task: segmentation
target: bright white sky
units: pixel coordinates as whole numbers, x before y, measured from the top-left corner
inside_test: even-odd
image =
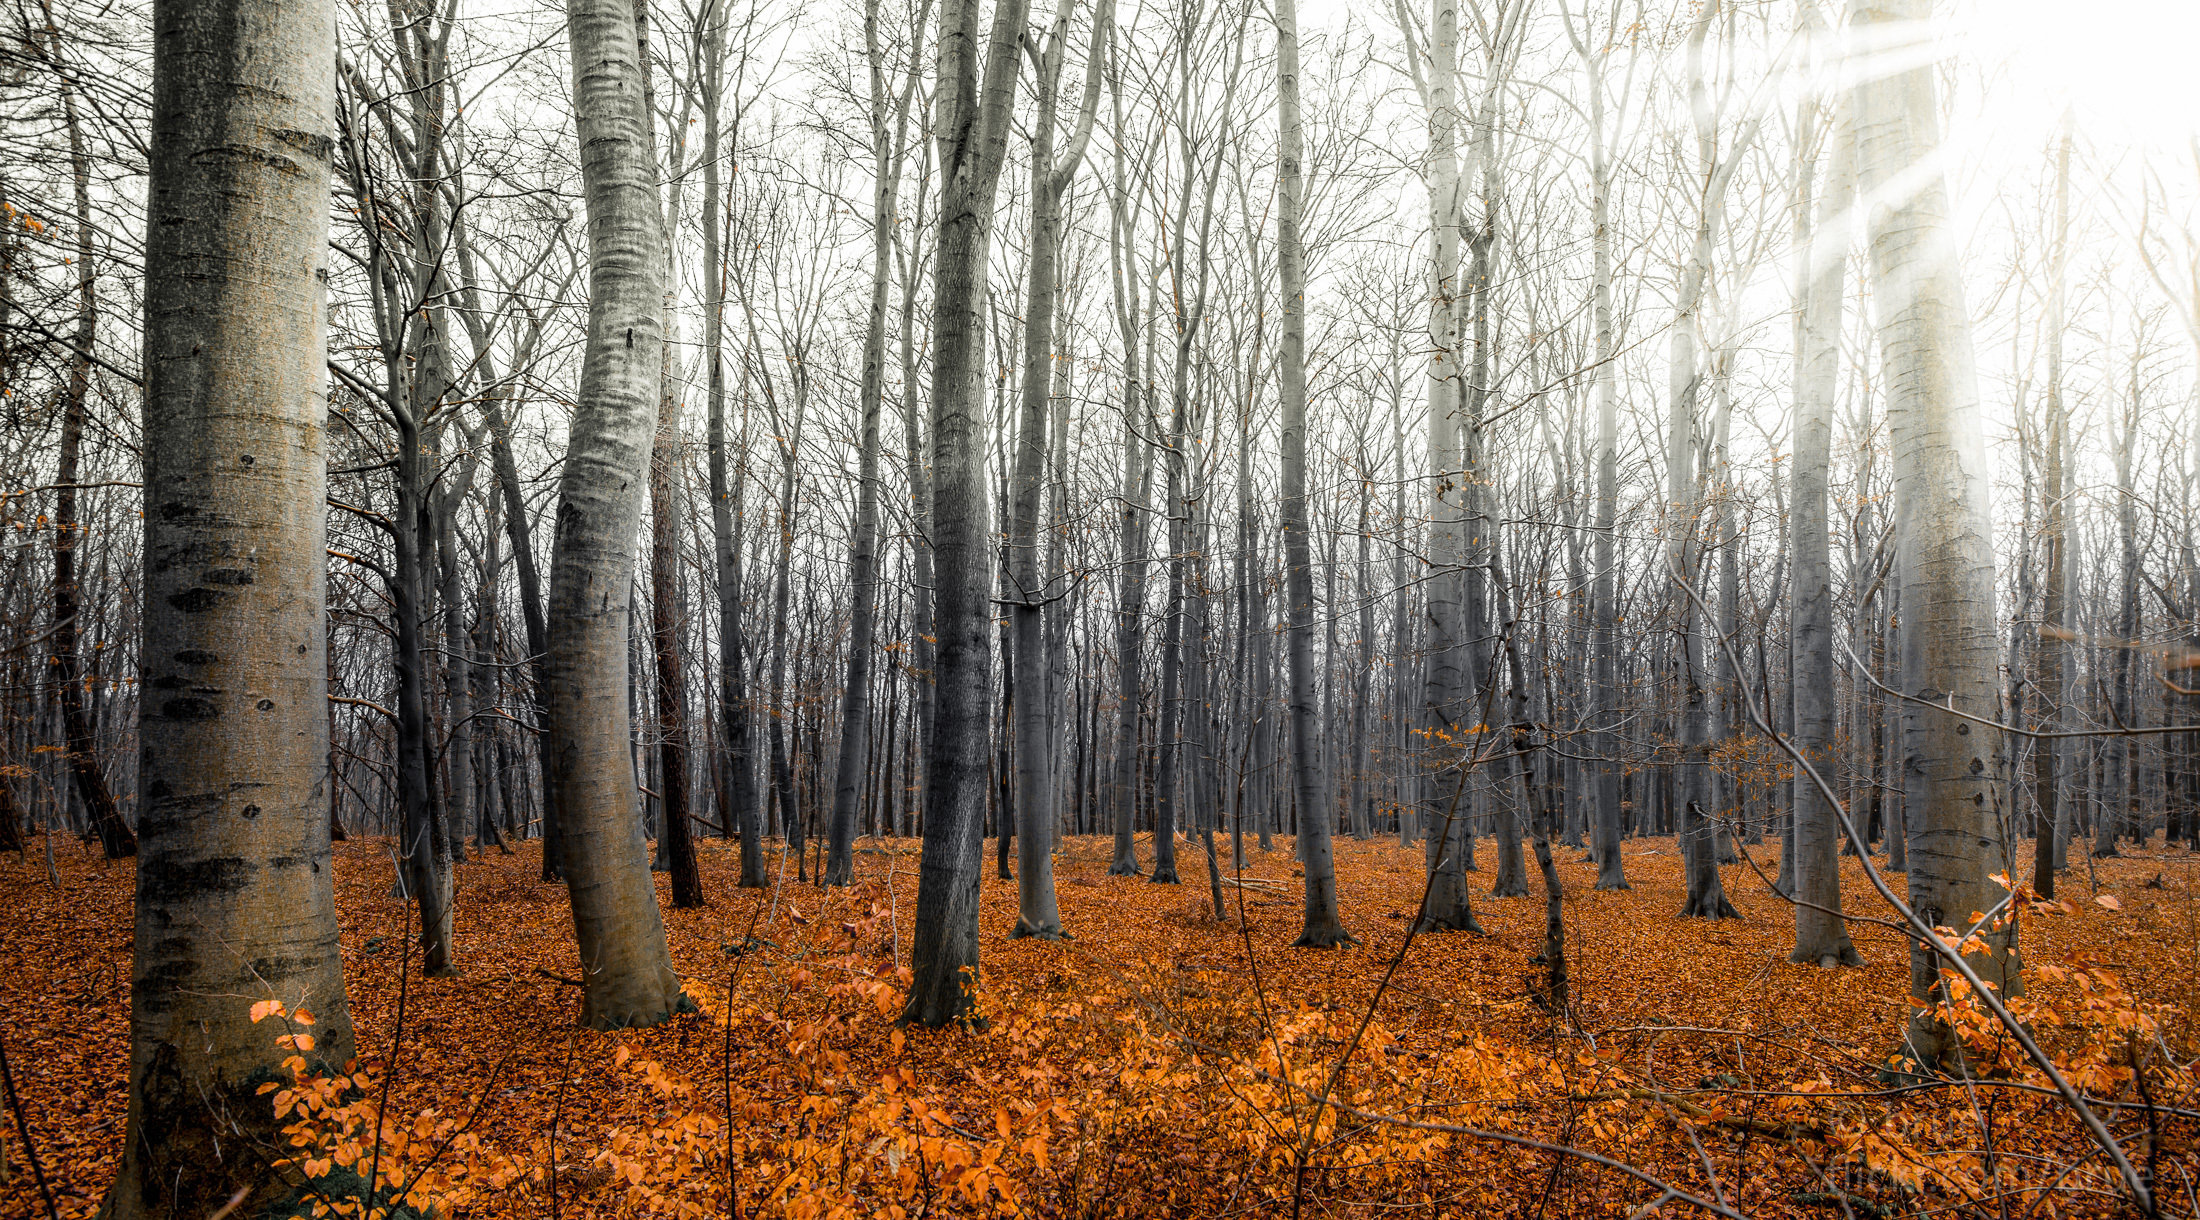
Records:
[[[2192,86],[2194,48],[2200,45],[2200,6],[2185,0],[1957,0],[1944,31],[1958,53],[1997,75],[1982,114],[1958,117],[1963,152],[1985,161],[2033,159],[2051,136],[2066,106],[2075,109],[2078,127],[2096,144],[2180,156],[2200,114],[2200,98]]]

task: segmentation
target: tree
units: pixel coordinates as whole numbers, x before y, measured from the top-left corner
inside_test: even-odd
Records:
[[[589,315],[580,386],[561,478],[547,610],[550,685],[545,729],[558,796],[560,837],[584,981],[582,1024],[602,1030],[655,1024],[692,1007],[672,966],[649,865],[628,738],[628,641],[636,540],[660,402],[665,272],[654,153],[644,93],[640,12],[630,0],[577,0],[567,8],[576,113],[589,224]]]
[[[1057,98],[1074,0],[1060,0],[1048,35],[1034,44],[1038,106],[1031,138],[1032,228],[1026,285],[1021,405],[1009,508],[1008,589],[1014,638],[1014,688],[1023,694],[1013,713],[1015,804],[1022,834],[1018,849],[1019,919],[1010,935],[1057,939],[1063,937],[1052,874],[1053,832],[1057,820],[1051,788],[1051,703],[1043,618],[1048,599],[1061,591],[1041,580],[1039,558],[1039,504],[1045,473],[1055,358],[1056,266],[1062,230],[1062,199],[1083,160],[1096,113],[1104,46],[1114,0],[1100,0],[1075,129],[1066,147],[1056,154]]]
[[[937,590],[934,631],[938,641],[932,732],[927,756],[922,855],[912,956],[914,978],[902,1020],[927,1027],[977,1023],[978,914],[991,694],[990,599],[992,552],[986,479],[984,397],[978,379],[994,199],[1006,148],[1028,0],[997,0],[990,33],[980,34],[980,0],[945,0],[938,40],[936,102],[942,197],[934,262],[931,516]]]
[[[1456,802],[1445,803],[1442,761],[1461,769],[1474,722],[1467,720],[1474,667],[1467,651],[1465,613],[1464,462],[1459,312],[1460,243],[1464,212],[1458,150],[1458,15],[1455,0],[1434,0],[1425,83],[1419,55],[1410,60],[1429,121],[1429,167],[1426,175],[1432,234],[1431,293],[1428,322],[1428,461],[1431,484],[1427,553],[1429,642],[1424,670],[1422,731],[1431,763],[1422,778],[1420,814],[1425,826],[1424,859],[1429,891],[1424,903],[1423,930],[1479,930],[1466,886],[1469,822],[1456,816]],[[1401,30],[1414,28],[1401,0],[1398,17]]]
[[[1338,904],[1331,834],[1332,812],[1320,797],[1318,729],[1314,704],[1312,642],[1314,609],[1307,489],[1307,395],[1305,373],[1305,271],[1302,235],[1304,137],[1299,94],[1299,51],[1296,0],[1277,0],[1275,7],[1279,128],[1277,247],[1282,317],[1279,376],[1282,417],[1281,491],[1288,613],[1289,716],[1292,729],[1291,769],[1299,812],[1299,831],[1305,876],[1304,925],[1294,946],[1322,948],[1358,943],[1342,924]]]
[[[1899,714],[1910,829],[1909,902],[1927,926],[1969,926],[2007,897],[1992,875],[2008,868],[2002,733],[1950,714],[1950,710],[1993,721],[1998,710],[1998,641],[1985,438],[1970,329],[1944,176],[1939,167],[1939,109],[1934,66],[1920,64],[1861,84],[1854,93],[1858,193],[1874,199],[1896,182],[1903,187],[1870,213],[1867,226],[1877,337],[1884,361],[1894,464],[1895,538],[1900,557]],[[2015,924],[1981,927],[1982,949],[1969,958],[1978,975],[2009,997],[2023,990]],[[1920,29],[1930,14],[1930,0],[1851,0],[1847,18],[1851,38],[1870,44],[1881,28]],[[1924,1068],[1962,1068],[1963,1045],[1927,1005],[1913,1009],[1904,1052]],[[1919,940],[1911,946],[1911,994],[1928,1004],[1943,994],[1939,954]]]
[[[334,130],[335,16],[331,4],[249,1],[218,7],[164,1],[155,8],[145,317],[143,702],[140,706],[139,854],[131,999],[130,1105],[121,1166],[101,1208],[104,1217],[199,1220],[244,1191],[247,1215],[294,1202],[293,1182],[268,1163],[288,1150],[260,1083],[280,1076],[290,1051],[252,1017],[255,1001],[310,1011],[313,1059],[342,1065],[353,1051],[335,915],[328,809],[323,308]]]
[[[848,885],[852,880],[857,798],[869,731],[870,680],[875,618],[880,449],[886,361],[886,325],[896,200],[906,151],[906,129],[910,106],[920,73],[914,63],[889,112],[886,66],[879,28],[879,0],[866,0],[864,26],[870,95],[869,116],[873,158],[872,275],[863,350],[857,498],[850,561],[851,611],[846,678],[842,693],[842,733],[829,827],[830,845],[824,880],[827,885]],[[930,0],[921,0],[912,30],[912,58],[916,55],[930,11]]]
[[[1832,772],[1836,689],[1833,650],[1833,596],[1827,513],[1828,487],[1850,214],[1853,203],[1852,152],[1845,125],[1837,120],[1831,133],[1832,159],[1825,192],[1818,204],[1818,223],[1798,246],[1800,311],[1795,397],[1793,500],[1790,523],[1795,570],[1792,587],[1790,672],[1796,749],[1824,773]],[[1839,826],[1835,811],[1813,784],[1797,783],[1793,814],[1795,945],[1789,960],[1826,966],[1862,964],[1841,916]],[[1797,211],[1810,208],[1810,160],[1804,159]],[[1804,102],[1806,148],[1818,117],[1815,101]]]
[[[52,679],[60,697],[68,772],[76,793],[86,809],[108,860],[136,855],[137,840],[123,818],[97,758],[92,724],[84,703],[85,668],[79,646],[82,608],[76,561],[82,528],[78,515],[80,458],[99,318],[95,279],[96,260],[89,184],[90,166],[73,84],[64,73],[59,81],[67,132],[76,236],[74,257],[78,316],[62,407],[53,517],[53,576]]]

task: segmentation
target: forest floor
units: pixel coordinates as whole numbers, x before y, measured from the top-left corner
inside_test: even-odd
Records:
[[[1421,893],[1420,849],[1340,840],[1336,853],[1345,921],[1361,945],[1333,952],[1292,949],[1300,902],[1288,840],[1247,855],[1244,927],[1212,919],[1197,845],[1180,847],[1181,887],[1106,875],[1110,840],[1071,839],[1056,863],[1066,942],[1014,941],[1015,885],[995,878],[990,841],[983,895],[983,1033],[894,1029],[916,886],[917,843],[863,841],[855,889],[827,892],[787,880],[774,894],[735,889],[738,856],[715,840],[701,845],[709,906],[666,912],[673,955],[705,1013],[642,1032],[575,1032],[577,966],[563,887],[540,882],[538,845],[458,868],[457,978],[409,982],[400,1050],[392,1056],[407,926],[384,841],[355,839],[335,849],[349,992],[365,1072],[397,1070],[388,1110],[436,1143],[449,1145],[422,1182],[448,1215],[728,1215],[726,1152],[738,1163],[739,1215],[1631,1215],[1673,1187],[1755,1216],[2120,1215],[2112,1177],[2020,1066],[2001,1080],[1888,1094],[1875,1077],[1909,1012],[1907,948],[1891,928],[1854,924],[1861,969],[1790,965],[1791,914],[1746,864],[1723,870],[1740,920],[1684,920],[1674,839],[1627,843],[1628,892],[1597,892],[1582,852],[1559,848],[1574,996],[1570,1031],[1541,1002],[1542,893],[1531,872],[1529,897],[1490,899],[1495,846],[1483,843],[1473,896],[1485,934],[1416,937],[1344,1073],[1335,1071],[1398,949]],[[2131,1087],[2132,1054],[2189,1062],[2200,1053],[2200,856],[2161,847],[2088,862],[2078,845],[2061,886],[2070,912],[2024,918],[2022,937],[2042,1035],[2093,1093],[2125,1103],[2106,1112],[2135,1161],[2151,1154],[2168,1215],[2190,1215],[2194,1123],[2152,1107],[2193,1104],[2190,1067],[2158,1069],[2147,1107]],[[90,1216],[117,1160],[126,1110],[132,866],[59,844],[54,885],[36,839],[25,857],[0,857],[0,1029],[34,1150],[62,1217]],[[11,1180],[0,1186],[0,1218],[47,1215],[10,1122]],[[1641,1169],[1645,1178],[1445,1126],[1582,1148]],[[1887,915],[1851,858],[1844,886],[1851,912]],[[1318,1118],[1309,1098],[1327,1090],[1356,1109]],[[1749,848],[1769,873],[1778,847]]]

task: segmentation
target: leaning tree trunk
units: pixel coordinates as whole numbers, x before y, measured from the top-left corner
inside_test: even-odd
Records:
[[[312,1063],[345,1064],[354,1048],[342,974],[329,845],[323,318],[334,106],[335,12],[325,1],[210,6],[161,1],[154,13],[144,364],[144,628],[129,1099],[121,1163],[102,1215],[202,1220],[243,1192],[242,1215],[284,1214],[305,1203],[259,1151],[287,1145],[261,1084],[288,1078],[282,1024],[254,1024],[254,1003],[273,1000],[312,1012]]]
[[[1338,904],[1329,811],[1319,797],[1317,748],[1320,734],[1314,708],[1312,642],[1314,612],[1307,493],[1307,391],[1305,373],[1305,273],[1300,228],[1303,200],[1304,139],[1299,100],[1299,60],[1296,0],[1276,0],[1279,141],[1277,249],[1282,315],[1278,372],[1281,395],[1281,518],[1285,551],[1292,763],[1305,877],[1304,926],[1294,946],[1324,948],[1359,942],[1343,927]]]
[[[1833,158],[1815,229],[1798,246],[1801,319],[1797,357],[1791,530],[1795,570],[1790,615],[1790,672],[1794,746],[1823,776],[1835,775],[1836,684],[1833,651],[1833,596],[1827,513],[1833,418],[1853,187],[1846,124],[1836,123],[1832,132]],[[1826,966],[1861,964],[1841,914],[1838,814],[1814,784],[1799,776],[1795,789],[1790,858],[1794,859],[1795,945],[1789,960]],[[1808,169],[1806,161],[1798,209],[1810,207]]]
[[[998,0],[990,35],[980,36],[978,0],[956,0],[944,11],[937,52],[936,120],[943,178],[939,234],[934,263],[932,426],[934,464],[932,517],[937,589],[935,633],[938,643],[935,703],[927,765],[922,855],[912,955],[913,980],[903,1021],[930,1027],[977,1023],[978,919],[991,692],[990,517],[985,477],[988,428],[978,376],[990,226],[1011,117],[1027,0]]]
[[[560,835],[584,983],[582,1024],[601,1030],[655,1024],[692,1007],[672,966],[652,878],[629,752],[627,653],[635,543],[656,420],[664,334],[664,260],[654,161],[642,96],[642,55],[635,9],[624,0],[573,0],[568,9],[579,145],[589,223],[590,308],[580,384],[560,486],[547,614],[549,633],[548,752],[556,779]]]
[[[1999,663],[1986,442],[1961,271],[1939,159],[1939,107],[1933,66],[1922,65],[1860,85],[1856,95],[1858,194],[1873,199],[1898,180],[1905,187],[1871,212],[1868,228],[1878,337],[1884,360],[1894,467],[1896,536],[1901,562],[1898,690],[1913,698],[1899,704],[1902,752],[1912,794],[1904,810],[1910,830],[1909,901],[1928,926],[1971,924],[1973,912],[1991,911],[2005,894],[1992,875],[2007,868],[2002,734],[1931,708],[1936,703],[1989,720],[1997,718]],[[1962,1045],[1929,1005],[1942,997],[1940,958],[1920,941],[1911,948],[1911,994],[1927,1004],[1911,1011],[1906,1051],[1926,1067],[1962,1067]],[[2009,996],[2023,990],[2015,924],[1981,929],[1984,948],[1972,958],[1977,973]],[[1930,16],[1930,0],[1851,0],[1848,24],[1868,37],[1875,25],[1919,25]]]

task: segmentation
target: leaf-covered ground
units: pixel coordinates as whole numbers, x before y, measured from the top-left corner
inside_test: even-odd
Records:
[[[1358,948],[1293,951],[1300,906],[1288,840],[1249,859],[1227,923],[1213,919],[1197,845],[1180,847],[1181,887],[1106,876],[1109,840],[1067,844],[1056,868],[1067,943],[1010,940],[1016,891],[986,863],[982,1034],[893,1028],[916,885],[916,843],[864,841],[854,890],[826,892],[787,879],[775,893],[735,890],[736,855],[704,843],[708,908],[666,912],[674,956],[706,1014],[638,1033],[576,1033],[575,954],[562,887],[540,882],[536,845],[459,868],[458,979],[411,982],[401,1043],[392,1051],[407,908],[392,897],[388,844],[356,840],[336,848],[350,997],[367,1073],[396,1072],[388,1115],[418,1135],[407,1163],[448,1214],[494,1216],[728,1215],[728,1151],[742,1215],[1629,1215],[1672,1187],[1757,1215],[2116,1215],[2113,1180],[2031,1075],[1889,1095],[1875,1077],[1907,1014],[1907,949],[1891,929],[1853,925],[1864,967],[1837,971],[1787,963],[1790,916],[1746,864],[1724,870],[1741,921],[1685,920],[1673,839],[1628,843],[1629,892],[1593,892],[1594,867],[1561,848],[1574,1002],[1570,1030],[1541,1001],[1542,893],[1488,898],[1496,853],[1483,843],[1474,899],[1487,936],[1419,936],[1364,1030],[1359,1029],[1420,897],[1420,852],[1385,841],[1338,843],[1341,896]],[[2135,1163],[2150,1158],[2167,1214],[2192,1214],[2193,1125],[2170,1110],[2189,1106],[2200,932],[2195,856],[2161,849],[2077,864],[2061,883],[2071,914],[2026,915],[2022,933],[2042,1035],[2097,1095]],[[60,844],[55,888],[36,840],[25,857],[0,857],[0,1028],[33,1147],[63,1217],[90,1216],[117,1160],[125,1110],[132,869]],[[0,1218],[46,1214],[11,1117]],[[1447,1126],[1579,1148],[1635,1166],[1657,1183],[1589,1163]],[[1849,910],[1885,916],[1850,859]],[[2132,1058],[2153,1066],[2146,1098],[2132,1082]],[[1770,872],[1776,845],[1749,849]]]

